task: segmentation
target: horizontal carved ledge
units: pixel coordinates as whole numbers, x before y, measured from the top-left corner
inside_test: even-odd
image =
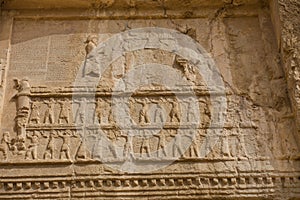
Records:
[[[185,86],[187,87],[172,88],[168,90],[158,89],[141,89],[136,92],[134,91],[113,91],[110,89],[104,89],[89,87],[74,87],[56,88],[36,87],[32,87],[30,91],[31,92],[30,97],[70,97],[74,96],[74,97],[78,96],[83,97],[85,96],[90,98],[94,96],[97,97],[111,97],[112,95],[116,97],[127,97],[134,96],[132,97],[141,96],[170,96],[176,94],[176,95],[185,96],[198,95],[196,96],[223,95],[233,95],[233,92],[224,92],[220,89],[214,90],[207,90],[207,87],[197,87]]]
[[[98,125],[100,126],[94,125],[66,125],[52,124],[44,125],[46,124],[37,125],[33,125],[31,124],[26,127],[27,132],[28,131],[32,131],[39,130],[39,131],[46,130],[50,131],[51,130],[84,130],[82,129],[89,130],[97,130],[101,129],[106,130],[118,130],[118,126],[107,124],[109,125]],[[229,129],[237,129],[241,128],[246,129],[255,129],[258,127],[254,126],[246,126],[248,125],[243,126],[243,125],[238,127],[234,126],[226,125],[220,126],[222,125],[201,126],[198,124],[171,124],[165,123],[163,127],[165,129],[175,129],[190,130],[192,131],[196,129],[205,129],[203,130],[212,129],[220,130]],[[135,126],[122,127],[122,130],[161,130],[163,126],[155,125],[149,125],[145,126],[133,125]],[[230,135],[237,135],[237,133],[234,133]]]
[[[166,175],[162,177],[158,175],[141,175],[126,176],[102,175],[95,177],[75,176],[77,177],[50,177],[41,179],[38,177],[34,178],[20,178],[1,180],[0,185],[0,197],[7,197],[19,194],[28,195],[35,194],[37,198],[42,196],[50,191],[53,195],[62,195],[70,192],[74,197],[81,194],[76,192],[85,192],[86,197],[97,195],[99,197],[107,197],[107,194],[113,196],[110,190],[117,191],[114,196],[118,197],[138,196],[146,193],[150,196],[160,195],[172,192],[179,189],[181,192],[177,197],[188,194],[195,193],[201,196],[209,195],[215,197],[221,194],[236,196],[241,194],[258,197],[261,195],[266,195],[270,196],[276,192],[276,188],[281,185],[285,188],[289,188],[289,190],[296,190],[300,183],[298,177],[294,175],[287,175],[277,176],[270,173],[249,173],[237,175],[238,174],[218,175],[201,174],[185,175],[181,174],[173,175]]]
[[[245,162],[264,161],[269,162],[271,158],[267,157],[257,157],[253,158],[239,157],[221,157],[209,158],[205,157],[201,158],[191,157],[193,158],[186,157],[176,158],[168,157],[164,158],[148,157],[150,158],[145,157],[141,157],[137,156],[138,157],[133,157],[131,161],[137,163],[145,163],[153,164],[153,162],[158,163],[170,162],[179,163],[185,162],[206,163],[212,163],[210,164],[221,162],[228,162],[229,165],[231,161],[232,162]],[[1,161],[0,166],[13,166],[34,165],[46,165],[53,166],[51,165],[60,166],[76,165],[87,164],[121,164],[129,160],[125,158],[115,158],[107,159],[101,158],[103,159],[80,159],[76,160],[58,159],[51,159],[45,160],[41,159],[31,160],[26,160],[6,161]]]

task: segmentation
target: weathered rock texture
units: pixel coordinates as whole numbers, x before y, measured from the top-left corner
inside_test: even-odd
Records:
[[[131,0],[1,0],[0,21],[0,199],[214,199],[300,199],[300,68],[300,2],[296,0],[161,0],[153,1]],[[191,41],[198,44],[197,57],[190,50],[194,45],[187,45]],[[205,69],[210,69],[213,75],[207,76]],[[167,86],[163,84],[165,80],[171,80]]]

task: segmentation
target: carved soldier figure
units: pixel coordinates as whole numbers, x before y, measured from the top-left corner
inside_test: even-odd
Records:
[[[159,158],[160,154],[161,151],[166,158],[167,155],[165,147],[166,137],[164,132],[166,131],[162,130],[158,135],[155,136],[158,137],[159,141],[158,142],[157,151],[157,155]]]
[[[44,121],[44,123],[48,123],[49,122],[51,124],[55,123],[54,122],[54,112],[55,100],[52,98],[51,97],[49,101],[44,101],[45,105],[46,103],[47,108],[45,112]]]
[[[40,118],[39,107],[36,102],[32,102],[31,108],[30,121],[30,122],[34,122],[38,124],[40,123]]]
[[[187,103],[187,111],[186,109],[187,113],[186,112],[187,116],[187,122],[196,122],[194,121],[198,118],[196,118],[195,109],[193,105],[194,101],[195,102],[193,97],[190,97],[186,100],[188,101],[184,101]]]
[[[58,119],[58,123],[60,124],[64,123],[63,122],[64,119],[67,124],[69,124],[70,120],[69,122],[70,109],[71,111],[70,105],[71,107],[70,102],[68,98],[66,98],[62,101],[58,101],[58,102],[60,105],[60,111]]]
[[[102,115],[104,114],[105,110],[106,109],[104,100],[102,98],[98,98],[96,102],[96,107],[94,113],[94,122],[96,122],[97,121],[100,125],[102,122]]]
[[[54,147],[55,149],[54,140],[55,136],[57,136],[56,132],[52,130],[51,132],[50,130],[50,133],[48,137],[48,139],[49,137],[48,142],[46,146],[46,149],[43,156],[44,159],[49,159],[47,158],[53,159],[54,157]]]
[[[123,154],[124,158],[129,158],[129,155],[133,155],[133,148],[132,139],[134,138],[130,135],[125,135],[127,136],[122,136],[120,137],[124,137],[126,141],[125,142]]]
[[[183,155],[184,153],[182,149],[181,141],[182,137],[179,137],[181,136],[177,134],[177,130],[170,130],[170,135],[174,137],[173,148],[173,156],[176,157],[177,157],[177,156],[179,152],[179,156]]]
[[[237,136],[236,134],[237,140],[237,153],[238,159],[243,160],[247,159],[249,158],[246,148],[245,140],[244,136],[245,137],[242,133],[240,128],[238,128],[237,131]]]
[[[63,140],[62,146],[61,146],[59,159],[63,159],[64,156],[66,159],[70,159],[70,142],[72,135],[72,131],[70,130],[65,130],[67,131],[59,132],[58,131],[58,136],[62,138]]]
[[[221,150],[222,156],[227,157],[231,157],[229,145],[228,134],[228,130],[224,129],[224,136],[222,137],[221,144]]]
[[[117,155],[116,150],[114,144],[115,140],[116,142],[116,137],[115,130],[110,130],[112,129],[108,130],[108,134],[107,136],[109,140],[107,145],[108,145],[109,150],[111,151],[115,159],[116,157],[117,159]]]
[[[179,113],[179,106],[177,101],[176,100],[174,101],[170,101],[171,105],[171,110],[169,114],[170,118],[170,121],[173,122],[174,122],[175,118],[178,122],[180,122]]]
[[[112,102],[108,102],[109,107],[108,110],[108,122],[111,124],[115,123],[114,122],[113,111],[113,107],[116,105]]]
[[[201,125],[204,126],[204,127],[208,125],[210,121],[210,116],[211,116],[208,104],[206,100],[204,99],[199,98],[199,103],[200,109],[199,109],[201,116]]]
[[[80,101],[74,100],[74,102],[79,104],[79,106],[76,113],[75,118],[75,123],[85,123],[85,118],[86,112],[85,114],[87,102],[86,98],[81,98],[81,100]]]
[[[158,99],[160,100],[153,100],[150,102],[157,104],[157,107],[154,114],[154,122],[164,122],[164,117],[163,113],[164,109],[162,105],[158,104],[161,102],[165,102],[163,98]]]
[[[87,153],[86,140],[84,136],[84,133],[83,132],[79,132],[78,136],[80,140],[80,143],[75,156],[76,159],[86,159],[87,157]]]
[[[4,161],[5,160],[9,159],[8,158],[8,153],[10,149],[10,137],[9,132],[5,132],[4,131],[3,136],[0,143],[0,152],[4,153],[3,154]]]
[[[142,105],[142,108],[139,113],[139,122],[143,124],[148,123],[150,123],[150,118],[148,114],[149,108],[149,101],[146,97],[146,99],[140,100],[136,100],[136,102]]]
[[[27,118],[23,117],[20,117],[16,119],[17,131],[18,135],[23,138],[25,138],[26,134],[26,127],[25,129],[27,122]]]
[[[27,135],[27,139],[28,137],[31,141],[31,142],[27,148],[26,155],[25,154],[25,159],[30,159],[30,156],[33,160],[37,159],[37,151],[39,143],[39,139],[38,132],[34,131],[33,135],[31,137],[28,133]]]
[[[139,130],[143,133],[144,133],[144,134],[141,134],[142,135],[141,140],[142,138],[142,143],[140,149],[140,155],[142,156],[144,152],[146,152],[148,157],[150,157],[150,140],[149,136],[145,135],[145,132],[145,130]]]
[[[198,138],[199,135],[197,133],[196,136],[194,130],[190,130],[189,133],[188,137],[192,140],[191,144],[189,148],[189,156],[192,157],[197,157],[197,159],[200,155],[200,154],[199,150],[200,146]]]

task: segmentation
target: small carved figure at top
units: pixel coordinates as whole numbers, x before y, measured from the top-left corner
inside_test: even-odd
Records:
[[[3,154],[3,160],[7,160],[8,158],[8,153],[10,149],[10,136],[9,132],[5,132],[4,131],[3,136],[0,143],[0,152],[4,153]]]
[[[45,101],[44,102],[47,106],[47,108],[45,112],[44,121],[44,123],[48,123],[49,122],[51,124],[55,123],[54,122],[54,110],[55,100],[52,98],[49,99],[51,100]]]
[[[195,40],[197,39],[197,33],[195,28],[188,27],[186,24],[185,27],[181,27],[179,26],[178,25],[177,30],[184,34],[188,35],[189,36]]]
[[[39,124],[40,122],[40,117],[39,108],[40,108],[36,102],[32,102],[31,106],[30,121],[28,122],[36,122],[34,123]]]
[[[58,123],[61,124],[63,124],[63,121],[64,119],[67,124],[70,122],[69,119],[69,114],[71,109],[70,106],[71,108],[70,102],[68,98],[66,98],[62,101],[58,101],[58,102],[60,105],[60,111],[58,119]]]
[[[148,114],[149,109],[149,105],[150,101],[146,98],[147,99],[139,100],[136,99],[136,102],[142,105],[142,108],[139,113],[139,122],[143,124],[148,123],[150,123],[150,118]]]
[[[16,96],[17,98],[17,103],[16,101],[17,107],[17,112],[18,118],[26,118],[26,124],[28,121],[28,116],[30,108],[30,100],[29,96],[30,92],[30,85],[27,78],[23,78],[22,81],[16,78],[14,79],[13,79],[15,83],[15,87],[14,88],[18,90],[18,92]]]
[[[86,49],[86,56],[88,56],[94,48],[96,48],[98,40],[99,39],[95,36],[89,35],[91,36],[88,36],[85,42],[86,44],[85,51]]]
[[[20,80],[16,78],[13,79],[15,83],[15,87],[18,91],[20,95],[20,93],[29,94],[30,92],[30,85],[28,81],[28,78],[24,78]]]
[[[187,80],[193,82],[191,83],[195,83],[195,78],[196,80],[195,73],[195,68],[188,62],[189,61],[185,59],[180,57],[181,56],[176,56],[175,59],[176,63],[181,67],[182,67],[182,69],[184,76]]]

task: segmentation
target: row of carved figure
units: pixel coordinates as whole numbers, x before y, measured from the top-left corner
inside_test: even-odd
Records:
[[[40,101],[32,101],[29,117],[29,124],[38,124],[42,123],[49,124],[54,124],[58,122],[58,124],[83,123],[90,121],[93,123],[114,123],[113,107],[115,103],[110,102],[108,98],[99,98],[95,101],[91,101],[84,98],[77,100],[69,100],[68,98],[56,100],[53,97],[48,100]],[[154,122],[154,123],[161,122],[172,122],[176,123],[182,121],[189,122],[193,122],[197,121],[197,117],[199,114],[196,109],[193,108],[194,104],[189,101],[183,102],[180,104],[178,100],[164,98],[154,99],[146,98],[140,99],[130,99],[128,106],[130,108],[135,107],[132,105],[140,104],[141,106],[139,111],[137,111],[138,115],[138,120],[140,124],[148,124]],[[197,100],[201,102],[200,106],[202,106],[206,115],[210,115],[206,102],[202,98]],[[70,121],[70,116],[72,116],[72,106],[74,106],[74,120]],[[151,109],[154,109],[154,116],[152,120],[150,115]],[[89,112],[93,113],[90,120],[85,119],[90,115]],[[55,106],[57,104],[61,105],[58,111]],[[58,119],[55,119],[55,113],[58,112]],[[44,103],[45,110],[40,108]],[[127,114],[131,114],[129,110]]]
[[[119,131],[112,130],[98,130],[80,131],[71,130],[31,131],[26,133],[26,139],[19,136],[10,140],[10,134],[7,132],[4,133],[0,144],[0,150],[3,154],[3,160],[7,160],[9,155],[24,155],[24,159],[66,159],[70,160],[74,159],[105,159],[111,157],[114,159],[125,159],[129,157],[156,158],[177,158],[181,157],[188,158],[203,158],[207,155],[201,151],[203,145],[205,152],[211,151],[212,152],[216,151],[219,155],[213,156],[221,158],[230,158],[234,157],[245,158],[249,157],[246,148],[244,135],[224,135],[219,138],[218,144],[211,146],[209,137],[205,135],[205,130],[195,130],[189,129],[183,130],[169,129],[165,129],[161,131],[153,132],[146,130],[135,130],[135,134],[129,133],[124,134]],[[235,140],[233,145],[231,141]],[[230,148],[236,148],[234,151]]]

